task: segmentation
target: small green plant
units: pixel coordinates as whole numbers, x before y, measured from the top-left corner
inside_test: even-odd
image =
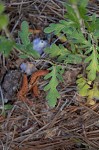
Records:
[[[0,5],[0,30],[3,29],[5,29],[7,27],[8,23],[8,19],[7,15],[4,14],[4,10],[5,10],[4,6],[1,2]]]
[[[49,83],[45,86],[44,90],[49,92],[48,93],[48,94],[46,98],[47,99],[50,106],[53,107],[56,105],[57,99],[58,98],[60,98],[60,95],[58,91],[57,90],[57,86],[59,82],[59,81],[63,81],[62,75],[64,72],[64,71],[61,66],[55,66],[53,65],[50,69],[49,67],[50,73],[45,76],[45,79],[50,79]]]
[[[1,36],[0,34],[0,52],[6,57],[9,55],[13,48],[14,45],[14,41],[13,43],[12,39],[4,37],[6,36]],[[3,30],[4,30],[6,35],[9,36],[8,33],[7,27],[8,23],[9,20],[7,15],[4,14],[4,10],[5,10],[4,6],[1,2],[0,4],[0,31]]]
[[[14,107],[10,104],[5,104],[4,106],[0,106],[1,114],[1,115],[5,117],[6,115],[6,111],[10,110]]]
[[[98,46],[99,40],[99,18],[96,17],[96,13],[91,16],[86,15],[87,13],[87,9],[86,9],[88,2],[88,0],[69,0],[69,2],[63,4],[66,8],[67,12],[65,15],[65,19],[64,20],[60,20],[59,23],[53,23],[49,25],[50,26],[44,29],[45,33],[54,33],[59,38],[64,41],[68,42],[69,47],[67,46],[63,46],[62,44],[56,45],[55,43],[50,46],[51,47],[46,48],[45,53],[47,53],[52,61],[52,63],[54,59],[54,61],[53,65],[49,68],[50,72],[45,77],[45,79],[49,79],[49,83],[45,86],[44,90],[48,92],[47,97],[46,97],[50,106],[54,107],[56,104],[58,98],[60,98],[60,95],[57,88],[58,88],[58,84],[63,81],[62,76],[62,75],[64,71],[62,65],[73,64],[83,64],[85,69],[83,70],[81,75],[78,76],[77,83],[77,87],[78,91],[81,96],[87,97],[87,102],[90,103],[95,97],[98,101],[99,99],[99,77],[98,79],[99,73],[99,44]],[[18,33],[18,34],[20,38],[20,43],[15,43],[12,39],[7,29],[8,22],[8,18],[4,13],[4,5],[0,3],[0,30],[4,30],[6,36],[0,36],[0,51],[5,57],[9,56],[10,52],[14,49],[13,48],[17,49],[21,52],[18,57],[25,58],[30,57],[30,56],[37,59],[41,57],[40,56],[39,53],[34,50],[33,49],[33,45],[30,41],[29,36],[30,36],[28,23],[24,20],[21,25],[21,29]]]
[[[40,57],[39,53],[34,50],[33,49],[33,45],[30,41],[29,36],[31,33],[29,33],[29,27],[27,22],[25,21],[23,21],[21,25],[21,32],[20,30],[18,34],[21,40],[21,44],[16,44],[16,48],[20,50],[20,51],[24,53],[19,56],[22,58],[26,58],[30,56],[34,57],[35,58],[39,58]]]
[[[60,20],[58,24],[53,23],[49,25],[50,26],[44,29],[45,33],[54,33],[57,37],[57,35],[66,36],[67,42],[69,43],[70,47],[65,47],[62,45],[57,46],[55,43],[50,46],[52,47],[45,49],[45,53],[49,54],[49,58],[56,60],[56,62],[60,62],[66,64],[80,64],[84,63],[85,69],[80,76],[78,76],[77,82],[77,86],[79,94],[83,96],[87,97],[87,102],[91,104],[91,101],[95,98],[99,100],[99,80],[97,80],[99,75],[99,48],[98,44],[99,36],[99,18],[96,17],[96,13],[91,16],[86,15],[87,13],[87,8],[88,0],[70,0],[69,3],[63,3],[66,8],[67,12],[65,16],[65,20]],[[51,92],[51,88],[54,88],[56,89],[56,87],[51,87],[50,84],[49,83],[50,89],[50,96],[47,96],[47,99],[51,100],[51,95],[53,95],[53,89]],[[55,106],[56,100],[56,96],[54,99],[52,96],[52,99]],[[53,85],[54,85],[56,81],[54,81]],[[58,81],[57,84],[58,86]],[[46,89],[47,85],[45,88]]]

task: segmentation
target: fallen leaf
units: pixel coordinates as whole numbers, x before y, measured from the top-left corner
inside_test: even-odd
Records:
[[[34,93],[35,97],[38,97],[40,93],[39,89],[38,88],[37,84],[33,86],[32,91],[33,89],[33,95]]]
[[[28,79],[26,74],[24,74],[23,79],[22,86],[20,90],[17,95],[19,100],[20,100],[27,103],[27,104],[32,105],[33,103],[26,97],[29,91],[32,90],[32,91],[34,95],[34,96],[38,97],[40,92],[39,91],[37,84],[37,82],[41,75],[42,76],[46,75],[46,74],[50,71],[46,70],[38,70],[40,71],[36,71],[36,72],[32,74],[29,84],[28,83]]]
[[[30,81],[30,86],[32,86],[34,84],[38,77],[43,76],[47,74],[48,74],[49,71],[47,70],[38,70],[40,71],[36,71],[36,72],[32,74]]]
[[[21,89],[18,93],[18,98],[22,97],[20,96],[25,96],[27,94],[28,90],[28,81],[26,73],[25,75],[24,73],[23,80]]]
[[[34,104],[30,101],[30,100],[26,98],[26,94],[27,94],[29,90],[28,85],[28,81],[26,73],[25,75],[24,73],[22,87],[21,88],[17,95],[19,100],[20,100],[24,102],[25,102],[31,106]]]
[[[29,88],[31,89],[32,87],[34,95],[37,97],[38,97],[40,92],[39,92],[37,84],[37,80],[38,80],[40,76],[44,76],[45,75],[50,71],[46,70],[38,70],[40,71],[36,71],[36,72],[32,74],[30,81]]]

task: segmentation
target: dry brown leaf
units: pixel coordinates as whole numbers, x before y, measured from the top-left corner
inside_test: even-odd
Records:
[[[40,76],[44,76],[45,75],[50,71],[46,70],[38,70],[40,71],[36,71],[36,72],[32,74],[29,85],[28,86],[28,81],[26,73],[25,75],[24,73],[22,87],[21,88],[17,95],[19,100],[23,101],[29,104],[30,105],[32,105],[32,102],[26,98],[27,93],[32,89],[34,96],[38,97],[40,92],[39,91],[37,84],[37,82]]]
[[[50,71],[46,70],[38,70],[40,71],[36,71],[36,72],[32,74],[30,81],[29,87],[32,88],[33,88],[33,92],[35,96],[39,96],[39,91],[37,85],[37,80],[38,80],[40,76],[44,76],[45,75]]]
[[[17,95],[19,100],[23,101],[24,102],[25,102],[31,106],[34,104],[30,101],[30,100],[26,98],[26,94],[27,94],[29,89],[28,88],[28,80],[26,74],[24,74],[23,79],[22,87],[21,88]]]

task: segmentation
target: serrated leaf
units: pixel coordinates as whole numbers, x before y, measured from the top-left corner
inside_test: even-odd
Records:
[[[92,81],[95,80],[96,76],[96,69],[91,70],[93,69],[91,69],[88,73],[88,79]]]
[[[49,90],[49,92],[46,98],[48,101],[49,106],[51,107],[55,107],[57,100],[57,98],[60,98],[60,94],[56,91],[58,90]]]
[[[79,94],[82,96],[88,96],[88,93],[89,85],[86,84],[82,87],[84,88],[79,89]]]
[[[25,55],[26,59],[28,57],[31,56],[33,56],[35,58],[40,58],[40,55],[37,51],[33,50],[33,46],[31,42],[30,44],[25,47],[24,45],[20,44],[16,44],[16,48],[22,51],[24,54],[20,55],[20,57],[23,55]],[[27,57],[26,57],[26,56],[27,56]]]
[[[85,50],[87,51],[84,53],[86,55],[90,53],[91,53],[92,49],[93,48],[89,48]]]
[[[78,91],[81,96],[88,96],[88,92],[90,88],[90,85],[89,85],[87,80],[81,75],[83,74],[79,75],[77,81],[76,80],[77,86]]]
[[[95,50],[93,46],[93,51],[91,55],[88,57],[91,58],[91,61],[86,69],[87,71],[88,69],[88,79],[92,81],[95,80],[97,71],[99,71],[99,60],[97,56],[98,56],[98,55],[96,48]],[[88,58],[85,59],[88,60]]]
[[[92,56],[87,57],[89,56],[87,56],[84,61],[84,63],[87,63],[92,60]]]
[[[80,27],[79,21],[75,12],[71,5],[67,4],[65,5],[67,12],[65,16],[65,17],[70,19],[71,20],[76,23],[76,27],[80,28],[78,27]]]
[[[49,83],[45,86],[44,90],[47,91],[48,91],[47,97],[46,98],[48,101],[49,106],[54,107],[55,107],[56,103],[58,98],[60,98],[60,95],[58,91],[57,92],[57,87],[59,83],[59,79],[60,81],[64,81],[62,79],[62,73],[64,72],[61,67],[57,66],[51,66],[53,67],[49,68],[50,72],[43,78],[46,79],[50,79]]]
[[[21,25],[21,31],[18,32],[19,36],[21,39],[22,43],[25,47],[30,44],[30,42],[29,35],[30,35],[29,31],[29,27],[27,22],[25,21],[23,21]]]
[[[65,61],[65,62],[75,64],[79,64],[83,61],[82,60],[81,56],[80,56],[76,54],[77,55],[73,54],[68,54],[68,56]]]
[[[76,82],[77,83],[77,87],[78,91],[81,96],[87,96],[88,95],[88,91],[90,87],[88,84],[88,83],[85,78],[81,75],[79,76],[78,77],[78,78]]]
[[[25,51],[25,46],[21,44],[16,43],[15,46],[18,50]]]
[[[30,43],[29,35],[30,35],[28,23],[25,21],[23,21],[21,25],[21,31],[18,32],[20,33],[18,33],[21,39],[22,43],[23,44],[16,44],[16,48],[17,48],[22,51],[25,55],[25,58],[27,54],[27,57],[32,56],[35,58],[40,58],[40,55],[37,51],[33,50],[33,45],[34,44]]]
[[[44,31],[45,33],[49,33],[54,32],[55,34],[59,34],[60,30],[61,32],[64,27],[65,27],[64,24],[59,23],[55,24],[56,23],[52,23],[48,26],[50,27],[45,28]]]
[[[58,59],[56,60],[61,61],[65,59],[66,59],[66,57],[70,52],[65,48],[63,48],[65,47],[61,45],[57,46],[56,44],[52,44],[49,48],[47,48],[43,51],[45,51],[45,53],[49,54],[49,57],[54,58],[54,57],[58,57]]]
[[[48,28],[47,26],[44,30],[45,33],[50,33],[54,31],[55,29],[55,24],[51,23]]]
[[[9,40],[5,38],[3,38],[2,40],[1,38],[0,45],[0,52],[6,57],[8,57],[14,46],[14,42]]]

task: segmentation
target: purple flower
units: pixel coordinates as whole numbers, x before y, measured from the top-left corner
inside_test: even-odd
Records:
[[[45,49],[48,45],[48,41],[44,40],[39,39],[41,38],[37,38],[33,40],[33,50],[37,51],[39,54],[42,54],[44,50],[44,47]]]

